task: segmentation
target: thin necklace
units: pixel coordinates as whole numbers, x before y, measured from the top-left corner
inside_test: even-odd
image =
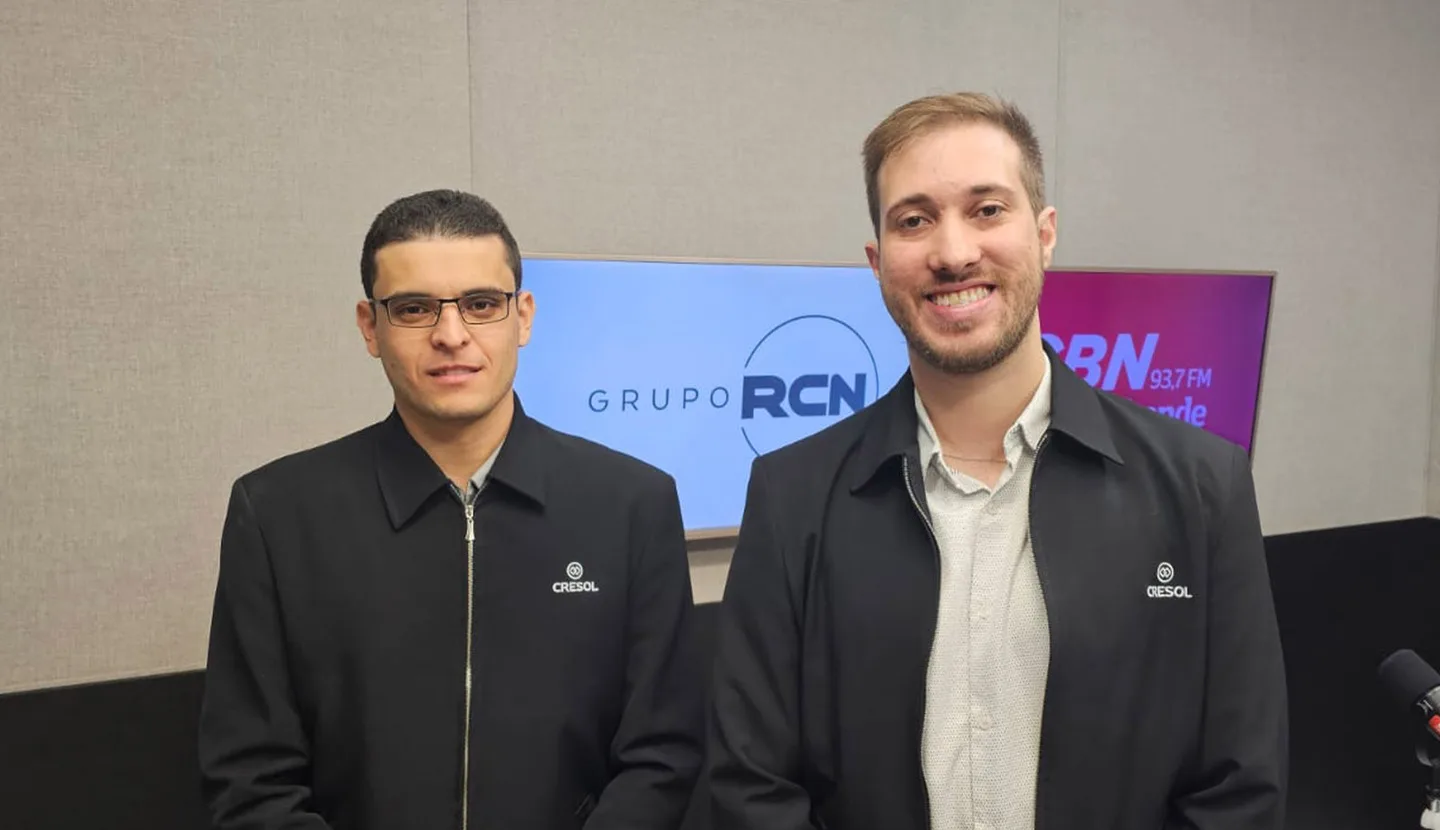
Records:
[[[969,457],[951,454],[942,452],[942,456],[946,459],[958,461],[993,463],[1008,463],[1006,458],[982,457]]]

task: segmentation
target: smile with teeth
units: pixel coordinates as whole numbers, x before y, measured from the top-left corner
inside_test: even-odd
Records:
[[[933,295],[929,298],[931,302],[944,307],[964,307],[984,299],[990,295],[994,290],[993,286],[976,286],[957,292],[946,292]]]

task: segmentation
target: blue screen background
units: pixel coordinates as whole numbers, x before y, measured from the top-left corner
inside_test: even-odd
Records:
[[[742,420],[742,390],[746,374],[792,381],[802,376],[841,376],[849,390],[861,374],[866,405],[890,389],[906,369],[905,343],[884,307],[873,274],[864,267],[525,259],[523,287],[535,295],[536,311],[530,344],[521,350],[515,388],[528,414],[553,427],[603,444],[664,469],[676,479],[687,530],[736,527],[740,522],[750,466],[756,455],[822,429],[851,414],[850,406],[841,399],[838,414],[830,415],[830,393],[823,387],[801,393],[802,410],[824,404],[824,415],[795,416],[786,397],[782,419],[761,408]]]

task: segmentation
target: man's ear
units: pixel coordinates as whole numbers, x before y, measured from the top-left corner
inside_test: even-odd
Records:
[[[1057,210],[1052,206],[1044,209],[1037,217],[1038,232],[1042,255],[1042,267],[1049,268],[1052,263],[1054,250],[1058,241]]]
[[[528,344],[530,338],[535,310],[535,304],[533,294],[527,291],[517,291],[514,301],[519,324],[518,345],[523,347]]]
[[[360,300],[356,306],[356,323],[365,341],[367,350],[372,357],[378,358],[380,355],[378,343],[376,337],[376,329],[378,322],[378,309],[370,300]]]

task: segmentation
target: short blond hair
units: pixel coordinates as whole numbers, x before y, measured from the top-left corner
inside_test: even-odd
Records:
[[[962,92],[923,97],[900,106],[871,131],[863,145],[865,183],[870,214],[875,231],[879,236],[880,216],[878,177],[883,163],[918,138],[939,128],[968,123],[988,123],[1001,129],[1015,141],[1022,153],[1021,179],[1033,211],[1038,214],[1045,206],[1043,161],[1040,147],[1033,128],[1026,116],[1013,104],[982,93]]]

